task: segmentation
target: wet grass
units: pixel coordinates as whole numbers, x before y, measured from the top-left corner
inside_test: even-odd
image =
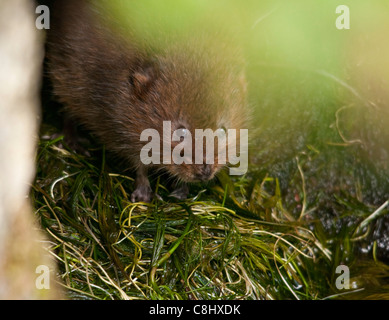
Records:
[[[389,220],[388,215],[389,183],[388,150],[389,133],[387,100],[388,65],[385,53],[389,52],[383,30],[387,30],[386,2],[376,0],[368,5],[361,1],[345,1],[352,9],[352,29],[340,31],[334,26],[336,1],[328,1],[319,6],[308,1],[290,4],[276,4],[272,1],[248,1],[244,7],[237,1],[210,4],[197,1],[182,3],[174,9],[151,0],[144,3],[130,4],[131,8],[119,7],[118,18],[134,12],[130,25],[142,39],[148,35],[152,41],[159,32],[164,34],[182,30],[186,34],[192,24],[197,28],[196,15],[203,21],[205,10],[212,17],[211,22],[224,21],[238,33],[247,58],[247,74],[253,118],[250,134],[250,168],[246,175],[239,178],[222,174],[211,184],[193,187],[187,201],[180,202],[168,197],[170,190],[163,176],[153,176],[152,186],[161,197],[150,204],[130,202],[129,197],[134,188],[134,179],[99,146],[92,146],[90,157],[81,156],[68,148],[61,137],[54,139],[46,138],[59,132],[59,122],[49,118],[45,111],[37,158],[37,175],[31,194],[37,217],[50,240],[50,252],[57,261],[59,268],[58,278],[70,299],[377,299],[389,299]],[[339,265],[347,266],[349,272],[349,289],[339,287]]]
[[[150,203],[131,203],[129,197],[134,187],[134,180],[114,166],[110,167],[104,149],[94,149],[91,157],[81,156],[69,150],[63,142],[63,136],[55,139],[41,140],[39,147],[37,177],[31,194],[37,216],[50,239],[50,252],[60,265],[58,278],[69,298],[86,299],[320,299],[329,298],[388,298],[388,266],[380,262],[373,249],[373,259],[361,259],[358,249],[371,230],[372,222],[388,211],[385,205],[375,208],[360,202],[350,195],[334,195],[330,207],[337,208],[340,215],[332,218],[330,227],[314,213],[320,212],[318,203],[313,205],[304,172],[310,157],[295,159],[289,179],[293,186],[294,198],[288,198],[281,189],[279,178],[271,176],[271,171],[252,168],[246,176],[234,179],[223,173],[212,185],[194,187],[188,200],[180,202],[168,197],[169,191],[159,176],[154,179],[153,188],[162,197]],[[336,266],[344,264],[350,268],[350,290],[336,288]],[[322,211],[327,206],[320,205]]]

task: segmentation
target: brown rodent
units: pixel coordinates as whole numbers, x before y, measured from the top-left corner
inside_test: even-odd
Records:
[[[58,0],[52,8],[51,28],[48,33],[47,52],[49,72],[54,88],[54,94],[63,105],[66,113],[92,133],[109,151],[117,155],[136,171],[135,191],[131,195],[131,201],[150,201],[153,195],[147,176],[148,167],[162,168],[182,183],[174,194],[180,198],[186,197],[188,190],[186,183],[205,181],[213,178],[224,165],[218,163],[215,157],[215,164],[158,164],[144,165],[140,160],[141,149],[147,142],[140,141],[141,132],[146,129],[155,129],[162,135],[162,121],[171,121],[171,131],[184,127],[191,132],[195,129],[242,128],[246,121],[246,98],[244,77],[240,66],[234,62],[234,54],[228,46],[223,48],[202,37],[182,43],[172,44],[158,50],[148,50],[146,45],[142,47],[129,39],[113,32],[95,8],[88,1]],[[171,142],[173,147],[179,142]]]

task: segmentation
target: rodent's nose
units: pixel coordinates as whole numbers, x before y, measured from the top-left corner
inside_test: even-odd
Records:
[[[212,173],[212,169],[211,165],[207,164],[205,164],[202,170],[204,176],[206,177],[210,177]]]
[[[206,181],[210,179],[212,175],[212,166],[208,164],[205,164],[201,167],[203,168],[199,168],[199,172],[196,173],[196,178],[202,181]]]

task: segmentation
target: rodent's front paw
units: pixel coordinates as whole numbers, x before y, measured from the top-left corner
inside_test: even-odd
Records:
[[[150,203],[154,195],[150,186],[146,185],[141,185],[137,187],[131,195],[131,201],[134,202],[143,202]]]
[[[177,199],[182,201],[187,199],[189,193],[189,189],[187,185],[185,184],[183,184],[172,192],[169,196]]]

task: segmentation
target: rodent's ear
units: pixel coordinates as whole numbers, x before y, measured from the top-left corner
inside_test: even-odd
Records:
[[[153,69],[153,67],[146,67],[145,69],[139,70],[134,71],[129,80],[133,87],[134,91],[135,94],[140,98],[147,92],[155,78],[155,73]]]

